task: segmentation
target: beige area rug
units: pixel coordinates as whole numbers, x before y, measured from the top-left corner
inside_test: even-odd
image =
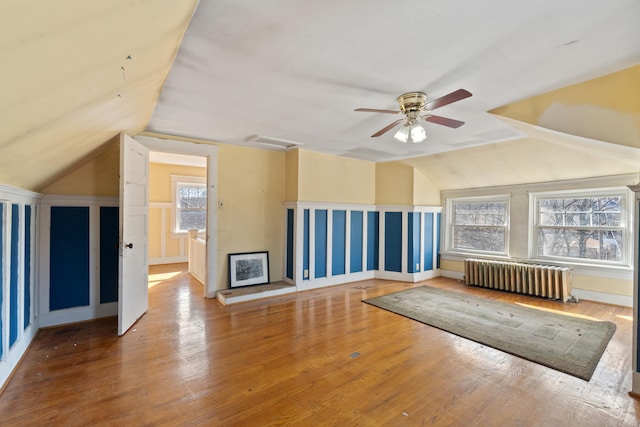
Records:
[[[426,286],[423,286],[366,300],[364,302],[438,328],[443,330],[588,381],[591,377],[616,327],[612,322],[590,320],[511,304]]]

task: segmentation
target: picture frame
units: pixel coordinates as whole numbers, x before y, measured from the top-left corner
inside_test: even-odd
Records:
[[[268,251],[261,251],[259,252],[249,252],[228,254],[229,288],[266,284],[269,284],[269,262]]]

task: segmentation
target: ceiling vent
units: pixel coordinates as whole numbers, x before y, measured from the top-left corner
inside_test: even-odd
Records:
[[[302,143],[288,140],[265,136],[259,135],[251,135],[253,136],[247,137],[245,141],[267,149],[286,150],[297,147],[304,145]]]

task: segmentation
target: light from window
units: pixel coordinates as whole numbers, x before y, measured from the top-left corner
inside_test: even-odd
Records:
[[[177,215],[177,223],[176,225],[177,231],[187,231],[191,229],[204,230],[206,225],[207,190],[205,185],[193,183],[177,183],[176,211]]]
[[[506,241],[508,217],[508,201],[464,201],[460,200],[451,202],[452,214],[451,219],[452,249],[467,251],[481,251],[501,253],[506,253]]]
[[[537,239],[537,255],[542,256],[595,260],[620,263],[624,261],[624,242],[625,228],[623,220],[624,197],[620,195],[590,197],[586,196],[563,198],[538,198]]]

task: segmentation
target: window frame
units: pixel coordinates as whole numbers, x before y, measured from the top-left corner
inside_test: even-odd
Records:
[[[632,214],[630,209],[632,208],[630,190],[626,187],[611,187],[607,188],[576,189],[542,192],[533,192],[529,194],[529,233],[528,242],[530,259],[552,262],[558,264],[580,265],[598,267],[630,267],[633,242],[632,235]],[[613,261],[585,258],[545,255],[538,254],[538,237],[540,228],[576,229],[611,230],[621,231],[622,240],[621,261]],[[589,198],[590,197],[620,197],[620,226],[548,226],[539,225],[540,213],[540,200],[555,199]]]
[[[188,235],[188,230],[178,230],[178,217],[180,209],[177,207],[178,193],[180,186],[188,186],[207,187],[207,177],[193,176],[170,175],[171,179],[171,233],[172,237],[183,237]],[[198,230],[198,232],[204,232],[206,229],[206,224],[204,229]],[[207,198],[210,196],[207,192]]]
[[[496,195],[484,196],[452,197],[446,199],[445,234],[445,252],[453,254],[476,255],[488,257],[508,257],[510,248],[510,221],[511,217],[510,213],[511,207],[510,198],[510,194],[498,194]],[[455,204],[474,203],[490,203],[488,202],[506,203],[505,218],[505,225],[500,227],[504,229],[504,246],[503,251],[495,251],[454,248],[454,208]],[[485,226],[494,228],[498,226]]]

